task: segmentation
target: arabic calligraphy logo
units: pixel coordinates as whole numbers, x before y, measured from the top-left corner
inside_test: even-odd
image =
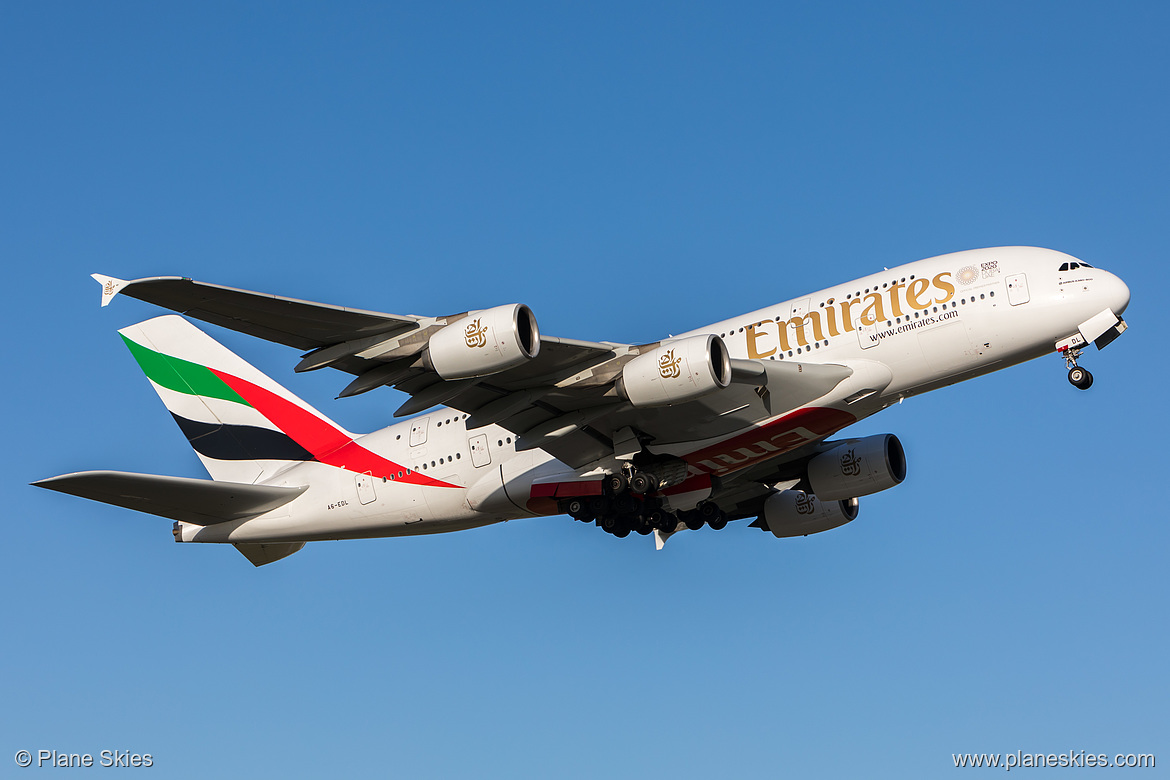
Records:
[[[855,449],[849,449],[841,456],[840,463],[841,471],[844,476],[858,476],[861,472],[861,459],[855,455]]]
[[[798,514],[812,514],[815,510],[815,500],[807,493],[801,492],[796,496],[795,508]]]
[[[104,287],[104,291],[105,295],[109,296],[114,294],[115,289],[115,285],[112,279],[106,282]]]
[[[973,264],[959,269],[957,276],[959,282],[964,285],[970,285],[979,279],[980,275],[979,271]]]
[[[478,318],[465,327],[465,339],[466,343],[469,348],[481,348],[486,346],[487,342],[486,332],[488,327],[481,325],[481,320]]]
[[[681,358],[675,358],[673,348],[660,356],[658,363],[659,373],[662,378],[667,379],[678,378],[681,374],[680,363],[681,365]]]

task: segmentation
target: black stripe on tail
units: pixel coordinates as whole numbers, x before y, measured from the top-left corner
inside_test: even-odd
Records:
[[[284,433],[260,427],[197,422],[172,413],[173,417],[193,448],[204,456],[220,460],[266,460],[307,461],[314,460],[313,455]]]

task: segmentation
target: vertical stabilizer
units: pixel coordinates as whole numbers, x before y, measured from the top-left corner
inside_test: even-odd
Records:
[[[333,452],[351,443],[354,437],[180,316],[167,314],[120,330],[120,335],[214,480],[249,483],[260,482],[293,463],[317,459],[323,453]]]

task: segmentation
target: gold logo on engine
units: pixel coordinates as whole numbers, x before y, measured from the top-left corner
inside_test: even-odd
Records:
[[[660,376],[665,379],[678,378],[681,374],[681,358],[675,358],[673,348],[659,357],[658,366]]]
[[[841,473],[845,476],[858,476],[861,472],[861,459],[855,455],[855,449],[849,449],[841,456],[840,463]]]
[[[486,332],[488,327],[481,325],[481,320],[478,318],[465,327],[465,339],[466,343],[469,348],[481,348],[486,346],[487,342]]]
[[[796,498],[795,507],[798,514],[812,514],[815,510],[815,502],[812,496],[804,492],[799,492]]]

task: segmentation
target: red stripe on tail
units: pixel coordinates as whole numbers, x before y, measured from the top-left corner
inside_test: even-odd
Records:
[[[280,396],[245,380],[212,368],[212,372],[274,424],[321,463],[357,473],[369,473],[374,476],[425,486],[442,487],[458,487],[410,470],[384,458],[363,447],[327,421]]]

